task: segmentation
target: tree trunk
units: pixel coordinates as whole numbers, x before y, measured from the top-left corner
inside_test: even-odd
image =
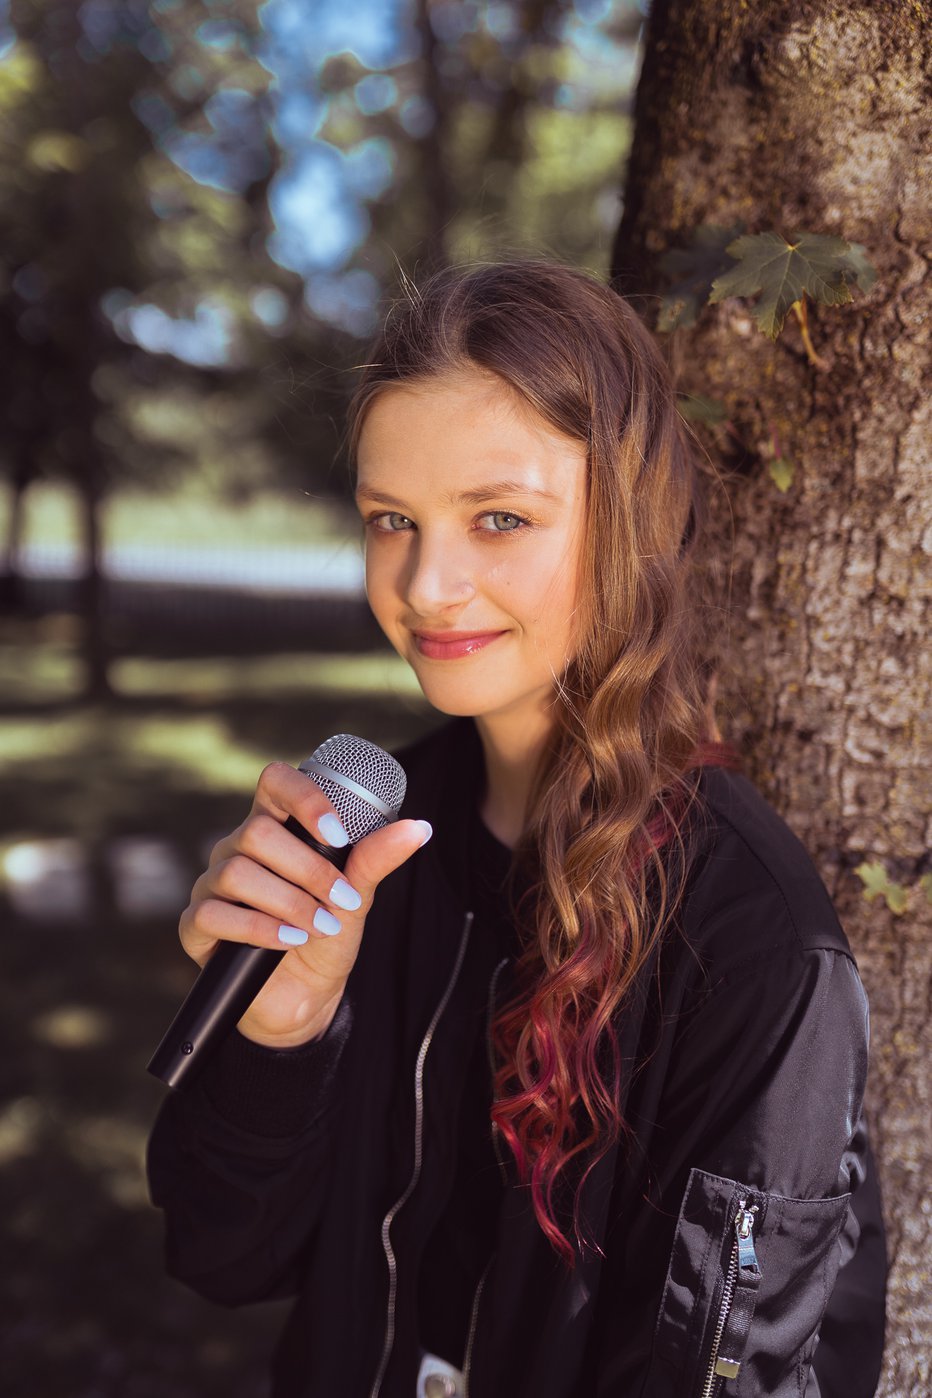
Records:
[[[88,459],[83,472],[76,479],[80,503],[80,516],[84,562],[84,571],[79,583],[79,609],[82,625],[82,651],[84,666],[84,697],[92,701],[106,699],[112,695],[108,671],[108,647],[105,634],[104,581],[102,570],[103,545],[100,521],[102,494],[98,481],[98,472]],[[97,448],[97,442],[87,433],[87,450],[93,453]]]
[[[420,176],[417,182],[425,197],[424,261],[427,267],[438,268],[449,262],[451,229],[457,213],[451,145],[457,108],[469,101],[470,87],[478,75],[452,83],[445,63],[452,55],[453,43],[440,41],[430,16],[439,8],[433,0],[417,0],[415,15],[422,46],[423,93],[433,112],[433,124],[419,142]],[[492,114],[484,147],[482,211],[484,220],[500,220],[516,170],[520,167],[529,141],[525,115],[535,99],[535,87],[522,71],[521,60],[537,45],[558,43],[558,21],[566,6],[565,0],[525,0],[515,14],[521,39],[508,45],[500,60],[510,73],[497,95],[488,90],[484,98],[492,104]]]
[[[843,306],[810,308],[810,330],[824,368],[809,363],[792,315],[775,344],[757,330],[742,299],[703,309],[695,326],[674,331],[668,342],[680,388],[722,400],[744,449],[741,466],[711,493],[711,553],[733,558],[732,586],[715,600],[729,612],[720,654],[719,722],[745,751],[749,773],[805,843],[823,875],[852,943],[872,1004],[872,1057],[867,1102],[885,1204],[891,1272],[882,1398],[927,1398],[932,1344],[932,1218],[927,1203],[932,1166],[930,1089],[923,1067],[932,1045],[932,903],[918,882],[930,868],[932,635],[932,487],[929,470],[932,405],[920,384],[928,368],[932,309],[929,118],[932,17],[919,3],[846,0],[748,0],[740,6],[713,0],[654,0],[635,112],[635,134],[612,272],[616,287],[652,307],[667,284],[657,265],[663,249],[684,245],[699,224],[834,234],[863,245],[879,276],[872,291]],[[905,910],[895,914],[882,896],[868,901],[857,867],[877,860],[906,891]],[[792,487],[781,495],[764,464],[774,439],[796,466]]]
[[[21,555],[25,518],[25,496],[32,477],[31,469],[25,457],[15,459],[10,479],[9,511],[6,533],[4,572],[0,575],[0,613],[17,613],[22,610],[23,604],[21,571],[22,559]]]
[[[425,261],[429,267],[438,269],[448,261],[447,237],[452,210],[452,203],[446,147],[449,120],[450,96],[438,66],[440,46],[431,23],[431,0],[417,0],[416,17],[423,47],[423,92],[432,110],[433,120],[430,128],[420,141],[421,172],[420,183],[426,195],[427,213],[425,244]]]

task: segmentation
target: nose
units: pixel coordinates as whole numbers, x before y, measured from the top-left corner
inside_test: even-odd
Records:
[[[474,596],[476,588],[467,550],[445,531],[429,531],[425,529],[417,533],[407,561],[407,576],[404,580],[404,593],[407,604],[420,618],[431,618],[459,608]]]

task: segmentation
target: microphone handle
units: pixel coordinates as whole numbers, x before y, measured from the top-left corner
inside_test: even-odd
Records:
[[[285,955],[286,951],[221,940],[204,966],[147,1066],[147,1071],[174,1090],[191,1081],[243,1015]],[[352,847],[336,848],[323,844],[303,828],[293,817],[289,817],[284,827],[300,838],[342,872]]]

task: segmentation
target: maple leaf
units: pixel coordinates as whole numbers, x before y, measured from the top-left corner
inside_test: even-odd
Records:
[[[852,300],[847,278],[852,278],[863,290],[872,285],[875,274],[867,259],[862,245],[852,244],[839,237],[797,232],[791,244],[777,233],[771,231],[738,238],[725,249],[738,264],[715,279],[709,299],[711,305],[730,297],[761,297],[751,311],[759,327],[774,340],[779,333],[790,307],[808,294],[815,301],[828,305],[844,304]]]

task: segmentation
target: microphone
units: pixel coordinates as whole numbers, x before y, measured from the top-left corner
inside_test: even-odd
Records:
[[[147,1066],[147,1071],[175,1090],[191,1079],[240,1019],[287,952],[221,940],[203,968]],[[349,837],[348,845],[337,849],[321,843],[290,816],[284,825],[342,872],[352,846],[374,831],[397,820],[406,789],[406,776],[400,764],[377,745],[349,734],[338,734],[326,740],[298,768],[319,786],[335,810]]]

